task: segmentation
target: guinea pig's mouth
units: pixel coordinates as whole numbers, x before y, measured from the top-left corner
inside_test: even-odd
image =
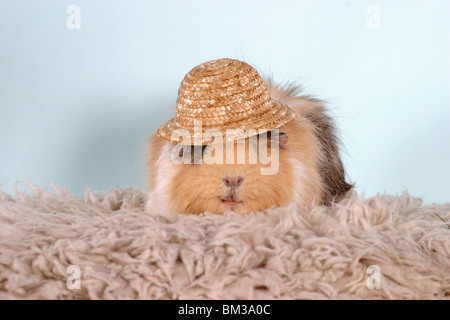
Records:
[[[221,199],[224,204],[228,206],[234,206],[238,205],[242,203],[242,201],[238,200],[233,197],[233,195],[231,195]]]

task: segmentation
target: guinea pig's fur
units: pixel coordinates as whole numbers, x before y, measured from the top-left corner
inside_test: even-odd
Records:
[[[199,214],[204,212],[221,213],[230,210],[242,214],[259,211],[272,207],[280,207],[294,203],[302,207],[309,207],[313,205],[330,205],[333,201],[337,201],[353,186],[346,182],[344,169],[339,154],[339,142],[333,122],[322,101],[302,94],[300,87],[293,85],[284,86],[274,85],[271,80],[267,80],[266,84],[272,98],[287,105],[298,113],[298,117],[279,129],[279,165],[277,173],[272,175],[261,175],[260,168],[266,166],[259,162],[250,165],[248,161],[243,164],[199,164],[189,163],[173,164],[171,157],[172,150],[175,145],[164,141],[154,133],[150,138],[147,162],[147,181],[149,189],[149,197],[145,208],[147,212],[164,215],[180,213],[188,213]],[[246,160],[252,151],[246,138]],[[269,138],[258,138],[258,143],[266,143],[270,146]],[[233,205],[229,205],[231,200]]]

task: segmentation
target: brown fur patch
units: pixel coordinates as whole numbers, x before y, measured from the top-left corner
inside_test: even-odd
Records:
[[[283,86],[273,84],[270,78],[268,84],[272,97],[282,102],[287,104],[312,124],[312,131],[316,137],[319,145],[319,154],[317,168],[322,181],[321,204],[329,205],[334,201],[339,201],[345,193],[351,189],[353,185],[346,182],[345,175],[345,171],[339,153],[339,149],[340,141],[338,137],[336,128],[332,118],[328,114],[324,102],[308,95],[301,95],[301,87],[291,84]]]

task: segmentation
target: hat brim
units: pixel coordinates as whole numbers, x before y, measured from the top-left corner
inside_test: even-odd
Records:
[[[183,126],[177,122],[176,117],[171,119],[159,127],[157,131],[157,135],[164,140],[175,144],[188,145],[207,145],[212,142],[211,137],[208,133],[211,129],[215,132],[221,132],[224,140],[238,140],[247,138],[256,134],[260,134],[266,132],[279,128],[297,118],[298,114],[292,109],[286,105],[272,99],[272,106],[267,109],[262,113],[249,116],[246,118],[235,122],[211,124],[207,126],[201,126],[201,130],[194,130],[193,126],[189,127]]]

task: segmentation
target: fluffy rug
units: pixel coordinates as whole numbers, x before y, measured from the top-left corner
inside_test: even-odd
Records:
[[[181,215],[170,221],[162,217],[149,216],[143,212],[145,193],[140,189],[113,189],[98,194],[87,189],[84,198],[74,197],[67,191],[54,186],[51,192],[31,185],[32,194],[16,192],[15,199],[0,191],[0,299],[450,299],[450,204],[422,206],[421,200],[405,193],[400,196],[381,195],[368,199],[351,192],[343,201],[330,207],[317,206],[305,212],[295,208],[280,208],[246,216],[228,215]]]

